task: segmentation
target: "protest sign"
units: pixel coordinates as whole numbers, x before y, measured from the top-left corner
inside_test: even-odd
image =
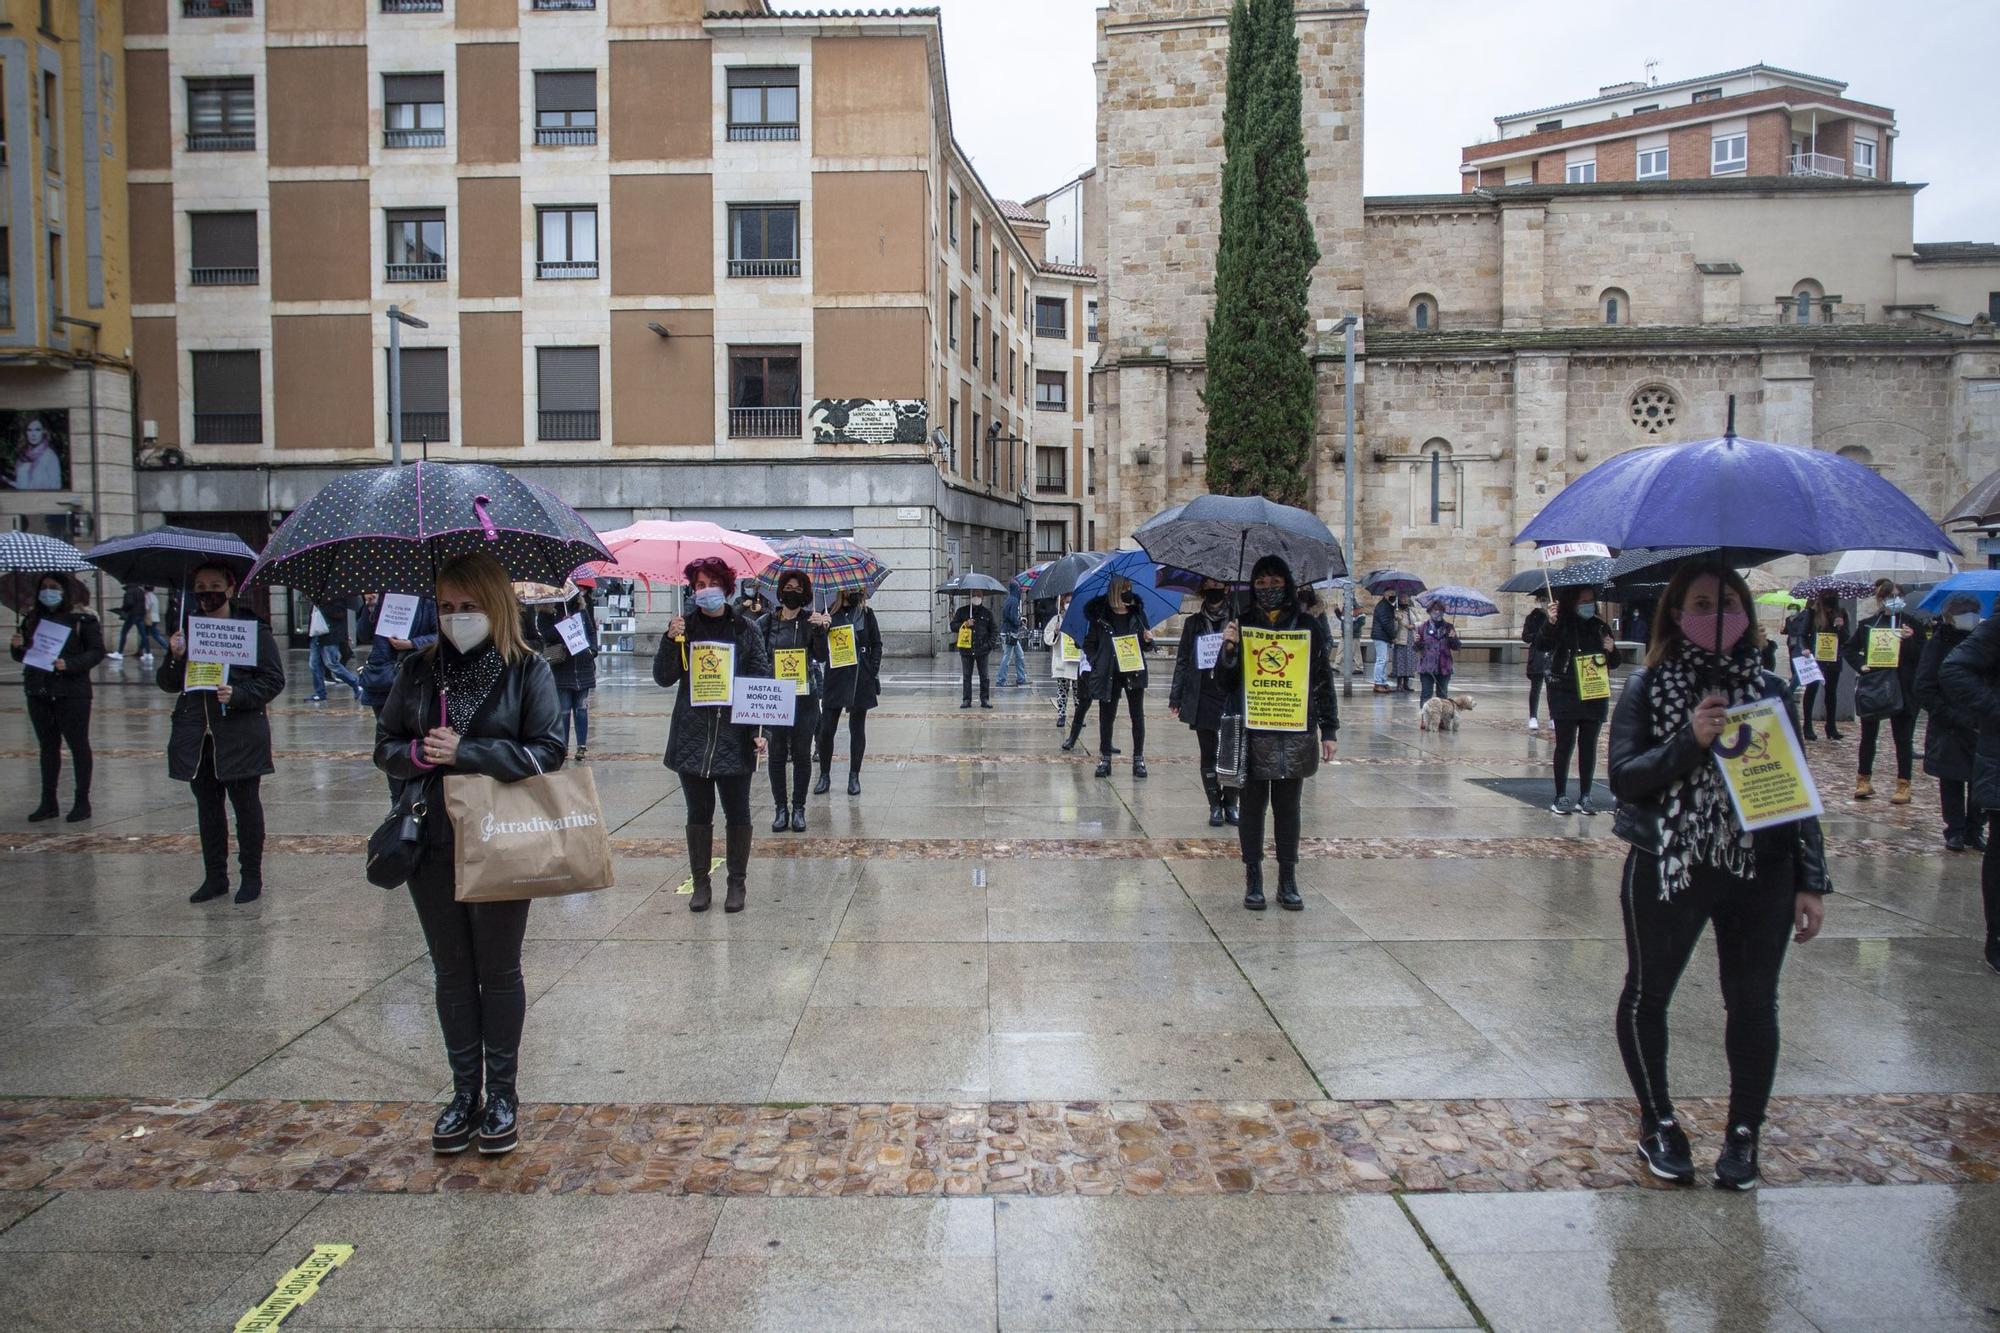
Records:
[[[736,680],[732,700],[731,722],[742,725],[788,727],[793,726],[796,704],[795,686],[791,680],[755,677],[742,677]]]
[[[1246,625],[1241,630],[1246,727],[1251,730],[1298,732],[1307,730],[1311,631],[1270,631]]]
[[[215,662],[250,667],[257,664],[258,621],[250,619],[196,617],[189,618],[187,625],[187,658],[191,661]]]
[[[1741,828],[1749,832],[1822,814],[1821,801],[1786,713],[1778,700],[1765,699],[1726,711],[1723,732],[1710,750],[1722,773]]]

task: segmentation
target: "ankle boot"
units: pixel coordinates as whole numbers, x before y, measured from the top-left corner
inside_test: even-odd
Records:
[[[1225,822],[1232,827],[1240,825],[1239,800],[1239,793],[1234,790],[1230,790],[1225,793]]]
[[[1301,911],[1305,907],[1296,883],[1295,874],[1296,865],[1280,862],[1278,868],[1278,878],[1277,899],[1281,908],[1288,911]]]
[[[704,912],[710,908],[712,896],[711,872],[713,844],[712,825],[691,825],[685,827],[693,889],[693,894],[689,905],[692,912]]]
[[[804,803],[793,805],[790,815],[790,830],[797,832],[806,832],[808,827],[806,809]]]
[[[40,822],[55,818],[61,813],[53,789],[43,791],[41,802],[27,817],[29,822]]]
[[[518,1145],[518,1105],[516,1091],[518,1051],[502,1051],[489,1047],[484,1049],[486,1092],[486,1103],[479,1124],[479,1150],[483,1155],[496,1155],[512,1151]]]
[[[830,768],[822,767],[819,771],[812,788],[812,794],[826,794],[830,788]]]
[[[1871,779],[1868,775],[1858,775],[1855,784],[1853,795],[1855,800],[1865,800],[1872,799],[1874,792]]]
[[[66,817],[66,822],[75,823],[89,821],[93,816],[89,797],[87,793],[79,793],[75,798],[72,806]]]
[[[747,885],[747,871],[753,832],[749,825],[726,825],[726,886],[725,913],[736,913],[744,910]]]
[[[1220,827],[1224,825],[1226,817],[1225,799],[1218,780],[1212,772],[1202,774],[1204,790],[1210,805],[1208,823],[1210,827]]]
[[[790,810],[781,800],[776,809],[771,831],[775,833],[787,831],[790,826]]]
[[[434,1123],[432,1138],[433,1152],[442,1155],[456,1154],[468,1148],[482,1117],[481,1091],[483,1051],[476,1042],[461,1048],[447,1048],[453,1079],[454,1095]]]
[[[1263,881],[1261,863],[1253,865],[1245,864],[1245,891],[1242,904],[1247,910],[1262,911],[1266,909],[1266,901],[1263,890]]]
[[[1894,792],[1890,798],[1889,803],[1893,805],[1907,805],[1911,803],[1911,784],[1909,779],[1898,779]]]

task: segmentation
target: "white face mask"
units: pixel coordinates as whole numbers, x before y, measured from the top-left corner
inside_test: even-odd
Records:
[[[1977,613],[1963,613],[1952,616],[1952,622],[1955,627],[1963,631],[1969,632],[1977,628],[1980,618]]]
[[[1593,602],[1579,602],[1574,610],[1579,618],[1586,620],[1594,619],[1597,614],[1597,605]]]
[[[468,655],[485,643],[490,636],[490,621],[484,612],[450,614],[440,617],[440,631],[461,655]]]

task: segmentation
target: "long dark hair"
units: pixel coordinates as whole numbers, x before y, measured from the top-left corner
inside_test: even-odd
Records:
[[[1645,661],[1647,667],[1655,667],[1674,653],[1686,637],[1674,612],[1680,611],[1693,583],[1703,577],[1713,576],[1720,582],[1719,595],[1731,590],[1737,594],[1741,610],[1750,620],[1744,641],[1761,652],[1765,645],[1764,635],[1756,617],[1749,587],[1741,574],[1734,569],[1713,561],[1699,561],[1684,564],[1677,570],[1656,604],[1652,630]]]

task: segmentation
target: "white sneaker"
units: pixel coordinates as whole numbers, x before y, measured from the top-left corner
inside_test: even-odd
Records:
[[[120,652],[108,652],[106,655],[107,660],[114,661],[123,661],[124,655]]]
[[[153,653],[148,652],[141,655],[140,662],[144,666],[152,666],[155,662],[155,657]]]
[[[1532,717],[1528,720],[1527,729],[1532,732],[1539,730],[1539,723],[1537,718]]]

